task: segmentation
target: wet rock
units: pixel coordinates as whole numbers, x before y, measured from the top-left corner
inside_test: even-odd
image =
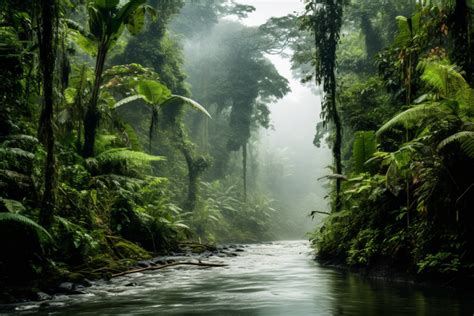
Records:
[[[36,293],[37,299],[37,301],[43,301],[50,300],[52,299],[51,295],[48,294],[43,292],[38,292]]]
[[[63,282],[59,284],[58,289],[63,292],[69,293],[69,292],[73,291],[74,287],[74,284],[71,282]]]
[[[149,261],[145,261],[146,260],[142,261],[139,261],[135,264],[139,267],[142,268],[146,268],[150,266],[150,262]]]
[[[92,281],[88,279],[84,279],[82,282],[82,284],[87,287],[88,287],[92,286],[93,282]]]
[[[235,249],[235,252],[242,252],[246,251],[242,248],[239,248]]]
[[[67,294],[76,295],[83,295],[88,293],[86,291],[78,290],[73,290],[71,291]]]
[[[138,284],[134,282],[131,282],[126,284],[123,286],[130,287],[134,287],[138,285]]]
[[[153,259],[152,262],[156,265],[162,265],[166,264],[166,261],[165,260],[160,258],[155,258],[157,259]]]

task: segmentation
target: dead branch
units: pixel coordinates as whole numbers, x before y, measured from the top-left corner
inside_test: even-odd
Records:
[[[215,263],[195,262],[175,262],[167,264],[158,266],[151,266],[143,268],[135,269],[130,270],[118,273],[112,275],[112,278],[129,274],[152,270],[158,270],[169,267],[173,266],[182,265],[191,265],[209,267],[222,267],[229,266],[226,264]]]

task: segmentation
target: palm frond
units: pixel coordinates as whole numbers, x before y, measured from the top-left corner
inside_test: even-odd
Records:
[[[379,137],[383,134],[393,129],[398,126],[403,126],[406,130],[420,124],[421,121],[430,118],[439,118],[446,114],[446,109],[441,106],[441,103],[424,103],[412,107],[405,111],[398,114],[391,119],[382,126],[376,133],[377,137]]]
[[[4,212],[6,213],[0,213],[0,225],[9,225],[13,223],[24,227],[33,230],[37,235],[40,241],[45,242],[51,241],[53,240],[50,234],[46,231],[47,230],[29,218],[20,214],[14,213]]]
[[[442,97],[450,99],[457,99],[458,96],[463,95],[469,90],[469,85],[460,72],[459,68],[455,65],[453,65],[446,61],[440,60],[424,59],[418,64],[417,69],[423,71],[421,79],[439,93]]]
[[[178,101],[184,104],[190,105],[190,106],[206,115],[207,117],[212,118],[208,111],[202,105],[195,101],[189,98],[183,96],[177,95],[172,95],[171,98],[167,99],[167,100],[160,104],[160,106],[165,106],[171,104],[176,101]]]
[[[133,95],[125,98],[121,100],[114,104],[114,109],[116,109],[124,105],[132,102],[138,100],[144,100],[144,96],[139,94],[137,95]]]
[[[438,146],[438,151],[442,151],[445,147],[453,143],[459,143],[461,147],[461,148],[467,156],[473,159],[474,159],[474,132],[472,131],[462,131],[450,136],[442,141]]]

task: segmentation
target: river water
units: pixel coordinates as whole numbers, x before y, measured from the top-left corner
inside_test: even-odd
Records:
[[[55,315],[255,315],[444,315],[474,315],[474,297],[469,293],[446,289],[420,288],[404,283],[368,280],[357,275],[330,268],[323,267],[314,261],[308,243],[304,241],[287,241],[264,244],[248,245],[238,257],[218,258],[212,260],[227,263],[228,267],[206,268],[185,266],[134,274],[114,279],[108,283],[100,282],[87,289],[87,295],[57,296],[46,306],[28,303],[16,306],[16,314]]]

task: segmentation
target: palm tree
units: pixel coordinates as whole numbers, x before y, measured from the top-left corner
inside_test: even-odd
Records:
[[[88,106],[84,120],[84,143],[82,151],[83,156],[87,158],[93,156],[94,150],[96,131],[100,121],[100,115],[98,105],[100,88],[102,83],[102,76],[107,55],[110,50],[121,35],[125,26],[131,34],[136,34],[143,28],[145,12],[151,8],[144,5],[147,0],[130,0],[121,6],[119,0],[92,0],[88,2],[89,28],[90,34],[87,35],[93,42],[97,48],[94,85],[92,91],[92,96]]]
[[[151,108],[151,115],[149,133],[149,145],[150,151],[153,137],[153,133],[156,128],[159,108],[188,105],[204,114],[211,119],[211,117],[207,110],[201,105],[192,99],[178,95],[173,95],[169,89],[160,82],[153,80],[142,80],[135,86],[136,94],[123,99],[115,104],[115,108],[117,108],[131,102],[138,100],[142,100],[145,104]],[[175,139],[179,149],[185,158],[188,170],[189,183],[188,186],[188,195],[186,203],[186,208],[190,211],[195,210],[198,193],[199,176],[208,166],[207,160],[203,157],[195,158],[193,152],[193,145],[187,139],[186,133],[182,125],[179,121],[175,120],[171,123],[174,125]]]

